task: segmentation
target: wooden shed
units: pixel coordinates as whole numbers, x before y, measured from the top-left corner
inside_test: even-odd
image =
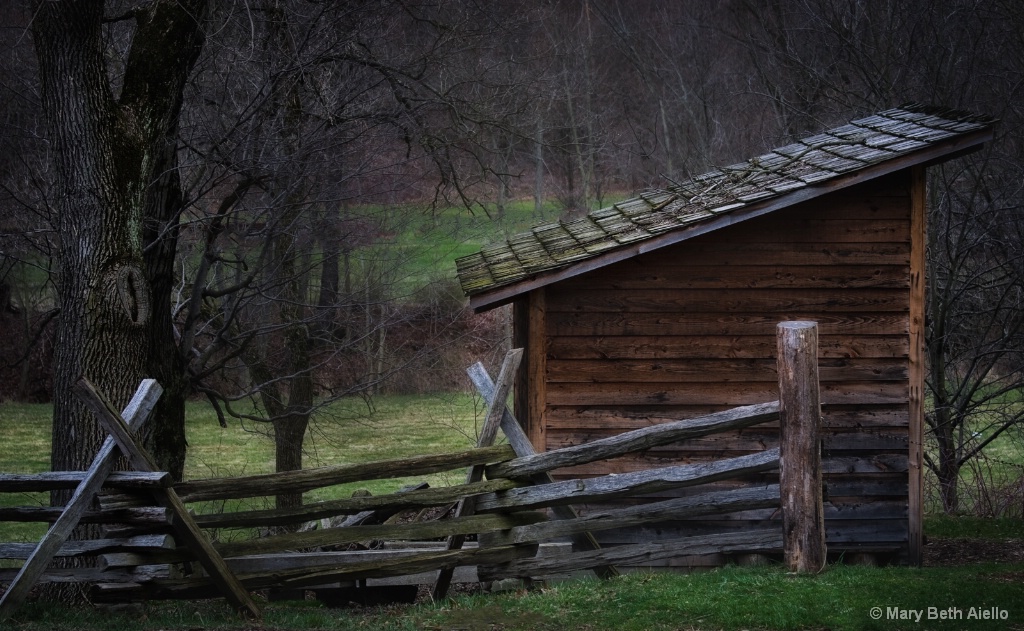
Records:
[[[512,303],[515,345],[527,349],[516,393],[516,414],[538,451],[585,442],[631,429],[777,398],[776,324],[787,319],[819,322],[828,552],[886,553],[905,562],[918,563],[921,549],[926,213],[925,167],[978,149],[993,135],[991,118],[911,104],[864,118],[662,190],[654,190],[571,222],[541,225],[457,261],[460,281],[476,312]],[[642,458],[601,462],[564,472],[573,476],[629,471],[671,462],[695,462],[755,452],[777,443],[777,426],[759,427],[649,450]],[[780,520],[776,510],[735,513],[727,519],[674,522],[653,530],[603,533],[606,545],[650,537],[739,529]],[[720,564],[722,558],[679,562]],[[762,476],[745,482],[764,484]]]

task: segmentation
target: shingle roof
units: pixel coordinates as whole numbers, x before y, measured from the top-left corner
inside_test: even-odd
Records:
[[[592,212],[577,221],[542,224],[502,242],[487,245],[477,253],[459,258],[456,263],[461,286],[467,295],[474,296],[523,281],[540,273],[563,269],[622,247],[703,222],[775,198],[781,198],[832,179],[947,143],[951,139],[992,127],[993,118],[914,104],[909,104],[857,120],[740,163],[715,170],[682,183],[644,193],[635,198]],[[951,144],[950,153],[958,149]]]

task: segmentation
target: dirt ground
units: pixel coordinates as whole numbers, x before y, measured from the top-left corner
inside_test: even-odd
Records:
[[[927,538],[923,547],[923,565],[935,567],[942,566],[954,566],[988,562],[1011,563],[1024,563],[1024,540],[995,541],[980,539],[950,538]]]

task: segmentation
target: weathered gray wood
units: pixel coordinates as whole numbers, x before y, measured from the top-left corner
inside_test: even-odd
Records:
[[[506,406],[501,417],[500,426],[514,452],[513,456],[522,456],[536,453],[533,446],[513,414]],[[487,405],[491,405],[494,399],[495,385],[482,363],[478,362],[466,369],[468,375]]]
[[[167,509],[152,507],[146,508],[131,508],[107,510],[93,510],[87,511],[79,518],[79,523],[98,523],[163,524],[167,522]],[[21,506],[0,508],[0,522],[52,522],[58,519],[64,511],[62,507]]]
[[[60,472],[43,472],[32,474],[0,474],[0,492],[46,492],[54,490],[73,489],[79,486],[90,472],[86,471],[62,471]],[[173,484],[173,477],[168,472],[151,472],[113,471],[102,483],[102,488],[128,488],[135,489],[166,488]]]
[[[472,534],[506,529],[543,520],[544,516],[536,512],[519,512],[510,514],[476,515],[441,521],[383,525],[368,525],[284,534],[258,539],[220,544],[217,548],[224,557],[260,554],[315,547],[338,545],[373,539],[393,540],[402,539],[420,540],[441,538],[454,534]]]
[[[49,564],[54,554],[59,550],[78,524],[81,517],[91,506],[92,500],[110,474],[116,462],[115,441],[109,438],[104,442],[89,468],[66,505],[62,514],[44,536],[0,599],[0,621],[7,619],[24,599],[33,585]],[[135,429],[139,429],[147,419],[162,392],[162,388],[155,380],[147,379],[142,382],[123,412]]]
[[[457,469],[478,464],[489,464],[509,459],[516,454],[509,445],[499,445],[480,449],[472,449],[459,452],[336,466],[225,479],[213,479],[185,482],[175,486],[180,497],[186,502],[190,502],[276,495],[288,492],[304,492],[319,488],[350,482],[423,475]]]
[[[583,570],[602,564],[637,564],[686,555],[691,555],[778,550],[782,544],[780,533],[776,530],[756,531],[749,531],[680,538],[672,540],[621,546],[593,551],[576,552],[565,555],[519,559],[499,567],[502,577],[526,577]],[[483,565],[478,568],[482,581],[498,577],[490,575],[490,569]]]
[[[419,508],[449,504],[464,497],[514,488],[521,485],[511,480],[499,479],[447,487],[429,488],[378,496],[357,497],[312,503],[293,508],[203,514],[195,517],[197,524],[204,528],[276,526],[332,517],[340,515],[366,512],[368,516],[378,510],[386,510],[392,513],[411,508]],[[341,524],[348,527],[355,524]]]
[[[414,556],[357,562],[320,569],[300,567],[295,569],[240,575],[243,582],[249,589],[258,589],[270,586],[292,587],[296,588],[320,585],[333,582],[380,578],[418,573],[450,567],[476,565],[483,563],[501,563],[525,556],[532,556],[537,552],[533,546],[505,546],[492,548],[475,548],[452,551],[445,550],[424,552]],[[209,581],[202,578],[156,579],[144,584],[104,584],[99,591],[100,599],[108,601],[141,600],[156,598],[178,598],[189,599],[210,597]]]
[[[512,413],[506,407],[501,418],[501,428],[509,443],[514,448],[516,456],[525,457],[536,453],[531,442]],[[483,365],[478,362],[467,369],[468,376],[489,406],[494,399],[494,384]],[[581,533],[571,536],[572,544],[582,550],[597,550],[601,547],[591,533]],[[580,517],[572,505],[551,506],[551,512],[556,519],[574,519]],[[599,577],[608,579],[620,574],[614,566],[595,566],[594,571]],[[535,484],[548,484],[554,481],[549,474],[545,472],[534,475],[530,480]]]
[[[48,568],[39,579],[41,583],[91,583],[103,581],[112,581],[127,582],[145,580],[152,580],[156,578],[166,577],[166,571],[161,574],[154,571],[140,571],[121,569],[108,569],[83,567],[79,568]],[[11,569],[0,569],[0,583],[7,582],[14,579],[18,570],[11,567]]]
[[[507,532],[495,533],[490,536],[498,543],[513,544],[542,541],[583,532],[590,532],[635,526],[654,522],[710,515],[726,512],[766,508],[779,508],[779,488],[777,484],[764,487],[702,494],[697,496],[667,500],[617,509],[597,510],[577,519],[545,522],[532,525],[516,527]]]
[[[679,441],[742,428],[777,419],[779,410],[778,401],[740,407],[696,418],[653,426],[626,432],[610,437],[556,450],[520,458],[489,466],[486,471],[489,477],[525,478],[538,473],[615,457],[628,453]]]
[[[519,348],[507,352],[499,372],[497,387],[488,406],[484,424],[479,435],[477,447],[481,448],[492,445],[497,436],[498,430],[505,411],[507,398],[512,390],[517,371],[523,355],[523,349]],[[431,593],[434,602],[442,600],[446,597],[453,575],[453,568],[443,568],[439,571]],[[475,513],[475,496],[469,496],[460,500],[455,512],[455,517],[469,516]],[[473,465],[467,474],[466,484],[473,484],[482,480],[485,468],[481,465]],[[465,535],[456,534],[448,536],[446,549],[450,551],[460,549],[465,541]]]
[[[790,572],[817,573],[824,569],[826,562],[825,528],[821,477],[822,473],[819,430],[821,419],[817,356],[817,325],[813,321],[780,322],[777,329],[779,374],[781,447],[780,480],[783,517],[785,562]]]
[[[100,539],[76,541],[65,541],[50,557],[69,557],[90,556],[113,552],[127,551],[136,552],[150,550],[174,549],[174,540],[165,535],[145,535],[131,538]],[[27,543],[0,543],[0,559],[30,559],[37,548],[37,544]]]
[[[523,509],[563,505],[573,503],[600,501],[646,493],[651,493],[711,482],[777,468],[779,459],[779,449],[775,448],[754,454],[700,464],[674,466],[587,479],[576,479],[529,487],[525,487],[479,497],[477,501],[477,510],[481,512],[501,510],[512,508]]]
[[[180,538],[193,552],[202,566],[210,575],[212,581],[238,611],[246,617],[256,619],[261,617],[260,610],[242,585],[226,565],[211,543],[200,530],[173,488],[159,490],[155,494],[159,502],[171,511],[171,523]],[[147,471],[156,471],[158,467],[150,454],[143,448],[124,421],[88,380],[82,378],[75,387],[75,392],[95,415],[101,426],[112,435],[123,453],[135,468]]]

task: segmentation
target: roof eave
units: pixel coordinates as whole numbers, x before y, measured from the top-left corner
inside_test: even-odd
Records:
[[[917,165],[930,166],[980,150],[993,136],[994,129],[990,126],[974,132],[956,136],[911,153],[827,180],[717,216],[710,220],[668,232],[649,239],[630,244],[558,269],[540,273],[516,282],[469,296],[469,306],[477,313],[510,303],[519,296],[535,289],[658,249],[671,245],[744,221],[885,175]]]

